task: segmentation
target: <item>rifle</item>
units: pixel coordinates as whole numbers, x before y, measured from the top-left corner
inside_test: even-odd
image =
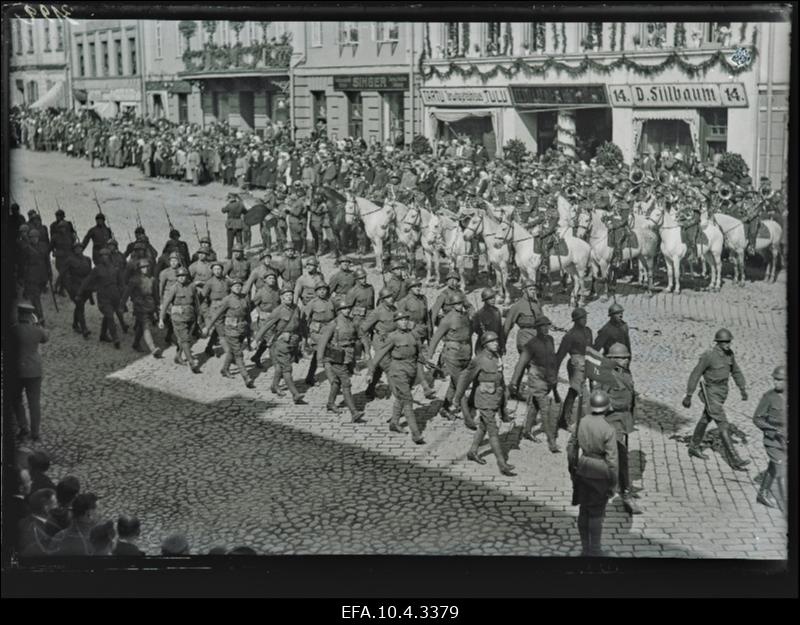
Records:
[[[208,221],[208,211],[205,211],[205,223],[207,235],[208,239],[211,244],[211,239],[209,226]],[[213,250],[213,242],[211,246]]]
[[[168,225],[171,231],[175,229],[172,223],[169,215],[165,205],[162,204],[168,223]]]
[[[36,210],[37,214],[41,215],[38,204],[37,196],[34,190],[33,194]]]
[[[106,226],[110,229],[110,225],[109,221],[107,217],[103,212],[102,207],[97,197],[96,190],[93,190],[94,198],[94,200],[99,209],[99,213],[104,216],[106,222]]]
[[[200,240],[199,233],[196,223],[197,222],[193,222],[194,230],[198,243],[199,244],[200,244]]]
[[[139,211],[137,207],[136,211],[137,225],[137,227],[143,227],[142,224]]]

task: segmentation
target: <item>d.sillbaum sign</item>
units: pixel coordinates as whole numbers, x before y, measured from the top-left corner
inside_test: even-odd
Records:
[[[612,105],[616,107],[659,108],[748,107],[746,92],[742,83],[705,83],[689,84],[675,83],[654,85],[650,84],[616,85],[609,85],[608,89]]]

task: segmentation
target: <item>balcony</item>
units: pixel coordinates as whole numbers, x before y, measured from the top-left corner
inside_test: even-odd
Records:
[[[293,49],[291,45],[282,43],[260,42],[245,46],[240,43],[233,46],[208,43],[200,50],[187,50],[183,55],[185,70],[179,74],[184,77],[208,77],[212,74],[228,75],[277,74],[284,74],[288,72]]]

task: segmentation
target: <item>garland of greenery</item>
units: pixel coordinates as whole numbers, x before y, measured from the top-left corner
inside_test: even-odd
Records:
[[[617,24],[616,22],[612,22],[611,29],[611,33],[610,37],[611,39],[610,43],[611,51],[615,51],[616,47],[616,40]]]
[[[424,50],[428,56],[432,56],[431,53],[430,30],[430,23],[425,21],[424,33],[425,37]]]
[[[620,51],[624,51],[625,47],[625,43],[626,23],[624,22],[621,23],[620,38]]]
[[[751,68],[758,54],[757,49],[752,45],[749,64],[738,66],[730,63],[727,57],[721,50],[717,50],[707,59],[697,64],[690,63],[677,51],[670,52],[664,61],[658,64],[639,64],[623,54],[617,59],[607,64],[600,63],[586,56],[576,66],[572,66],[551,56],[537,64],[527,62],[521,58],[514,59],[509,67],[497,64],[490,71],[482,72],[476,64],[461,65],[451,61],[445,70],[432,65],[425,69],[420,60],[420,72],[426,81],[434,76],[445,81],[455,74],[462,78],[470,78],[476,76],[484,81],[492,79],[501,74],[508,79],[518,74],[542,76],[552,69],[558,73],[565,72],[571,77],[579,77],[590,71],[608,75],[621,67],[641,76],[652,77],[672,68],[677,67],[690,77],[706,73],[715,66],[719,66],[729,74],[738,75]]]
[[[739,43],[743,43],[745,38],[747,25],[749,23],[745,22],[744,21],[741,25],[740,30],[740,38]]]
[[[538,49],[545,53],[546,49],[546,25],[543,21],[536,24],[538,36],[537,34],[537,42],[540,44]]]
[[[463,38],[462,52],[463,56],[467,56],[469,52],[470,34],[470,23],[466,22],[462,24],[462,40]]]
[[[686,45],[686,29],[684,23],[680,22],[676,24],[674,35],[674,47],[679,48],[684,48]]]
[[[751,46],[753,50],[754,55],[756,51],[755,48],[757,43],[758,33],[758,27],[754,25],[753,30],[751,37]]]
[[[566,54],[567,40],[565,23],[561,22],[561,32],[562,50],[562,54]]]
[[[593,28],[595,29],[595,33],[597,44],[598,49],[602,50],[603,46],[603,23],[593,23]]]
[[[557,52],[559,47],[559,41],[557,24],[553,23],[552,25],[553,35],[554,51]]]

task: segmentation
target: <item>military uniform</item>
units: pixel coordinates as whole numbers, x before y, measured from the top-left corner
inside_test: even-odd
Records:
[[[89,229],[82,242],[82,246],[85,250],[90,240],[92,243],[92,260],[96,266],[99,262],[99,253],[101,249],[105,248],[109,240],[113,238],[112,231],[104,223],[96,225]]]
[[[399,277],[392,273],[385,281],[385,288],[389,289],[392,293],[392,298],[395,303],[404,298],[408,292],[408,286],[407,281]]]
[[[271,312],[280,305],[280,290],[276,287],[272,287],[265,283],[262,287],[258,288],[251,302],[256,307],[257,323],[258,328],[265,324]],[[259,367],[261,367],[260,359],[267,350],[267,343],[265,339],[258,343],[257,350],[250,360]]]
[[[545,411],[547,394],[552,393],[557,404],[561,402],[557,392],[558,374],[553,337],[548,335],[541,337],[536,335],[526,343],[522,350],[511,381],[511,388],[517,390],[526,368],[530,367],[528,381],[528,405],[525,423],[523,427],[523,437],[533,440],[532,432],[538,414],[542,414],[542,424],[551,452],[559,451],[556,445],[557,431],[556,418]]]
[[[62,277],[66,260],[71,256],[73,244],[77,241],[77,234],[72,223],[63,219],[52,222],[50,229],[50,247],[53,254],[58,275],[54,288],[58,291],[63,294],[64,288]]]
[[[524,296],[510,308],[503,327],[503,337],[508,337],[515,324],[519,327],[516,339],[517,351],[521,354],[525,346],[530,340],[536,336],[534,326],[535,320],[543,315],[542,309],[540,305],[537,301],[532,301],[526,296]],[[501,344],[504,345],[505,341]]]
[[[270,265],[264,265],[263,263],[253,268],[243,287],[243,292],[250,294],[254,285],[256,292],[260,290],[266,286],[266,279],[268,275],[275,275],[277,278],[277,270]]]
[[[62,266],[62,285],[66,290],[74,305],[73,322],[72,327],[77,331],[81,331],[85,338],[89,333],[86,325],[84,309],[85,305],[85,300],[81,290],[81,286],[84,280],[91,272],[91,260],[79,252],[73,254],[66,258]]]
[[[213,326],[217,320],[224,318],[225,340],[227,347],[221,372],[224,377],[230,377],[229,368],[231,362],[235,361],[245,385],[251,388],[253,384],[247,372],[243,356],[244,344],[248,334],[250,304],[246,295],[230,293],[221,300],[216,313],[209,314],[208,328]]]
[[[433,329],[430,315],[428,309],[427,299],[423,296],[417,296],[412,293],[408,293],[404,298],[397,302],[396,310],[407,313],[415,325],[412,331],[424,347],[433,334]],[[432,398],[435,392],[425,376],[421,362],[418,366],[417,382],[421,384],[426,397]]]
[[[294,245],[296,250],[302,250],[305,242],[306,219],[305,210],[305,199],[299,196],[296,196],[289,199],[286,205],[286,214],[289,232],[289,235]]]
[[[229,282],[224,278],[219,278],[212,274],[204,283],[202,287],[198,289],[200,296],[200,301],[204,303],[207,307],[208,318],[218,318],[218,321],[210,329],[210,335],[204,352],[209,356],[213,355],[213,347],[217,339],[219,340],[227,357],[229,349],[226,340],[227,333],[225,327],[224,320],[216,316],[222,307],[224,298],[229,294]]]
[[[270,315],[258,331],[256,338],[257,343],[271,330],[275,328],[273,340],[270,349],[271,358],[275,369],[272,387],[272,393],[281,394],[278,388],[279,380],[283,378],[295,401],[299,402],[302,398],[295,385],[292,376],[292,367],[298,352],[302,329],[301,320],[301,313],[298,307],[293,304],[288,306],[282,302]]]
[[[205,283],[213,274],[210,262],[200,259],[198,259],[189,266],[188,271],[193,283],[198,291],[201,291]],[[198,315],[199,323],[204,325],[207,318],[209,305],[208,302],[201,298],[199,301]]]
[[[324,276],[318,272],[312,274],[308,273],[302,275],[296,280],[294,293],[295,299],[298,303],[302,302],[303,305],[307,305],[316,297],[316,289],[325,284]]]
[[[192,334],[192,329],[197,322],[199,311],[197,290],[193,283],[182,284],[178,282],[167,291],[162,304],[160,320],[163,325],[166,313],[170,315],[176,340],[178,346],[176,351],[175,362],[180,364],[181,351],[185,355],[194,372],[197,364],[191,354]]]
[[[279,269],[280,276],[285,283],[290,283],[294,284],[303,276],[303,266],[301,258],[297,257],[293,258],[286,257]]]
[[[336,398],[340,389],[354,422],[360,420],[360,414],[356,406],[351,389],[351,376],[354,370],[355,362],[355,347],[357,340],[357,328],[350,319],[343,315],[339,315],[334,319],[326,324],[320,336],[315,355],[324,365],[330,387],[327,405],[328,410],[338,413],[338,409],[335,405]]]
[[[117,330],[114,318],[116,312],[119,308],[123,286],[120,274],[107,260],[93,268],[82,284],[80,289],[81,293],[87,293],[93,291],[97,291],[97,306],[103,317],[101,328],[100,339],[108,341],[110,336],[110,340],[118,344]]]
[[[501,357],[505,352],[506,337],[502,315],[498,308],[486,302],[483,307],[479,309],[472,319],[473,328],[473,333],[477,335],[475,350],[477,353],[482,336],[487,332],[491,331],[497,334],[499,338],[499,346]]]
[[[394,318],[395,309],[388,298],[379,302],[376,308],[368,312],[366,317],[361,324],[361,336],[367,351],[372,347],[377,351],[382,349],[388,339],[389,334],[397,330]],[[366,392],[366,397],[374,397],[375,388],[381,376],[382,372],[386,372],[391,390],[392,377],[388,375],[392,359],[387,356],[381,360],[377,360],[371,380],[368,384]],[[370,334],[373,334],[370,342]]]
[[[460,295],[464,295],[460,288],[451,288],[450,286],[446,286],[437,297],[431,310],[431,316],[434,324],[438,325],[442,318],[447,312],[448,303],[453,296]]]
[[[434,334],[428,351],[429,357],[433,356],[440,341],[445,340],[441,359],[445,373],[450,377],[450,384],[447,390],[442,407],[442,412],[445,417],[449,418],[448,410],[454,397],[459,376],[468,367],[472,354],[471,336],[472,330],[469,315],[452,310],[444,318]]]
[[[313,350],[309,367],[306,377],[306,383],[312,387],[315,382],[315,377],[318,359],[316,347],[320,336],[324,328],[335,316],[334,304],[329,298],[314,297],[303,309],[303,313],[306,320],[306,326],[308,330],[308,336],[307,340],[309,347]]]
[[[309,224],[314,243],[314,254],[318,255],[322,253],[322,246],[324,239],[324,229],[328,222],[328,209],[326,201],[322,200],[317,203],[312,205],[310,212]]]
[[[41,299],[41,295],[48,282],[52,271],[49,259],[49,246],[42,240],[35,241],[25,241],[21,244],[22,260],[23,296],[34,305],[38,318],[43,321],[44,317]]]
[[[618,343],[626,346],[630,352],[631,349],[628,325],[623,321],[619,323],[613,320],[609,320],[598,332],[593,345],[594,349],[601,352],[606,355],[611,345]]]
[[[560,422],[563,428],[573,423],[573,405],[576,397],[582,397],[585,383],[585,363],[586,347],[592,345],[592,331],[587,327],[575,324],[562,338],[556,356],[556,370],[560,369],[561,363],[567,354],[569,354],[569,360],[567,364],[567,371],[569,379],[569,388],[561,410]],[[573,321],[575,321],[575,312],[573,312]]]
[[[134,325],[134,333],[133,348],[139,350],[141,341],[143,337],[154,356],[156,351],[152,336],[152,332],[159,301],[158,285],[156,279],[151,275],[142,275],[141,273],[130,280],[121,299],[123,306],[130,296],[133,305]]]
[[[243,216],[245,208],[240,199],[236,198],[222,208],[222,212],[227,215],[226,221],[227,243],[227,258],[231,259],[233,245],[235,239],[240,244],[244,243],[242,232],[244,227]]]
[[[356,283],[356,279],[353,271],[349,270],[346,271],[342,269],[333,275],[329,284],[332,295],[340,296],[344,296],[349,293]]]
[[[250,271],[250,262],[243,258],[233,258],[227,262],[223,272],[224,275],[231,280],[238,279],[244,283],[248,280]],[[243,292],[248,293],[244,289]]]
[[[784,393],[773,389],[763,395],[754,413],[753,424],[763,432],[763,443],[769,462],[759,493],[757,501],[772,508],[769,495],[773,481],[778,481],[776,502],[781,511],[786,512],[786,497],[787,438],[786,407]]]

